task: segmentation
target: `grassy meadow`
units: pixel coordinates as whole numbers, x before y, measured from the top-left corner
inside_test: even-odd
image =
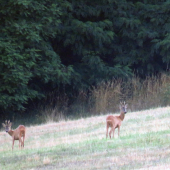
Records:
[[[48,123],[36,126],[26,126],[27,129],[25,143],[25,147],[23,150],[19,150],[18,141],[15,141],[14,149],[12,153],[12,138],[5,132],[1,128],[0,135],[0,170],[47,170],[51,169],[53,170],[57,169],[64,170],[76,169],[87,170],[96,170],[100,169],[107,170],[129,170],[136,169],[145,170],[143,169],[151,170],[170,169],[170,107],[165,107],[163,108],[159,108],[136,112],[131,112],[127,113],[120,130],[120,138],[118,138],[116,129],[114,139],[105,139],[105,134],[106,130],[105,125],[105,121],[106,115],[84,118],[76,120],[71,120],[55,122],[48,122]]]

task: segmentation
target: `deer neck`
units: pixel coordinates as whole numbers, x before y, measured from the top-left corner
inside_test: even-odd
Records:
[[[124,112],[121,112],[121,114],[119,116],[122,121],[123,121],[125,116]]]
[[[8,133],[10,136],[13,136],[14,131],[13,130],[9,130]]]

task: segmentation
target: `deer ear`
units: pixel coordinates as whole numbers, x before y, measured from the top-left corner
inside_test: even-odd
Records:
[[[2,125],[3,127],[7,127],[6,126],[3,122]]]
[[[10,121],[9,126],[12,126],[12,122],[11,123]]]

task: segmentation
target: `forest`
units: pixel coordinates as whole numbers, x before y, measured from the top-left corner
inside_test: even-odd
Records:
[[[75,108],[88,108],[83,112],[94,112],[93,106],[95,102],[91,92],[107,82],[114,82],[118,81],[120,85],[120,91],[124,96],[119,96],[116,102],[121,99],[127,99],[127,96],[133,97],[134,93],[130,92],[124,94],[124,89],[130,88],[135,76],[137,83],[148,80],[151,82],[147,96],[150,96],[150,86],[152,89],[152,94],[158,90],[164,97],[165,105],[169,100],[170,88],[168,85],[170,81],[168,75],[169,71],[170,53],[170,0],[142,0],[138,1],[132,0],[48,0],[0,0],[0,95],[0,119],[10,118],[21,115],[34,115],[38,108],[43,108],[49,106],[67,114],[77,114],[81,110],[75,111]],[[166,89],[169,92],[160,90],[160,81],[162,82],[161,87],[164,87],[166,76]],[[159,87],[153,90],[153,84],[158,80]],[[106,112],[95,109],[96,112]],[[141,90],[138,86],[137,93]],[[133,89],[137,88],[133,83]],[[149,83],[147,82],[147,89]]]

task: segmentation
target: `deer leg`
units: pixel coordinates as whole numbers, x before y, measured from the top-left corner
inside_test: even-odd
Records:
[[[106,140],[108,136],[108,128],[109,128],[107,124],[106,129]]]
[[[113,129],[112,127],[109,133],[110,138],[111,140],[111,134],[113,130]],[[114,137],[114,136],[113,135],[113,137]]]
[[[23,146],[23,140],[21,136],[21,150]]]
[[[120,130],[120,126],[118,126],[118,136],[119,138]]]
[[[113,139],[114,137],[114,133],[115,129],[114,126],[112,132],[113,130]]]
[[[111,140],[111,129],[109,133],[109,134]]]
[[[23,136],[22,141],[21,147],[25,148],[24,147],[24,138]]]
[[[22,137],[20,135],[19,140],[19,148],[21,148],[22,150],[23,144]]]
[[[14,144],[14,136],[13,138],[12,146],[12,150],[13,152]]]
[[[24,147],[25,135],[23,137],[23,147]]]
[[[22,146],[24,149],[24,144],[25,136],[23,136]]]
[[[22,145],[21,137],[19,137],[19,150]]]
[[[21,137],[21,150],[24,146],[23,145],[23,139]]]

